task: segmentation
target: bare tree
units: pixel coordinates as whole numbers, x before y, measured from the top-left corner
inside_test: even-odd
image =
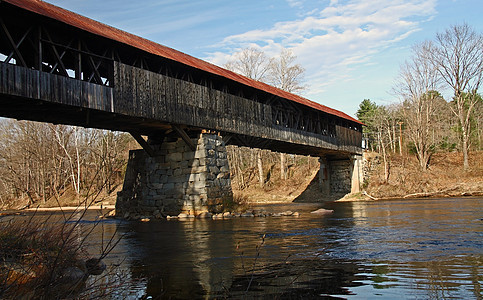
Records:
[[[306,88],[301,84],[301,80],[305,70],[301,65],[295,63],[296,57],[291,50],[286,49],[282,49],[282,50],[278,58],[272,58],[270,61],[268,77],[268,83],[283,90],[293,93],[300,92]]]
[[[258,49],[251,47],[253,48],[246,48],[239,52],[235,54],[235,59],[228,62],[223,67],[255,80],[262,81],[266,81],[266,74],[269,68],[269,59],[264,52]],[[257,154],[257,161],[259,173],[259,182],[260,186],[263,186],[263,169],[260,151]]]
[[[224,67],[247,77],[270,84],[276,87],[289,92],[301,92],[304,88],[300,82],[305,70],[299,64],[295,64],[296,57],[291,50],[283,49],[278,57],[269,59],[263,52],[255,48],[247,48],[235,54],[235,59],[228,62]],[[287,179],[285,160],[285,153],[280,153],[281,169],[281,180]],[[260,186],[263,186],[263,168],[260,153],[259,151],[257,155],[258,158],[257,163],[259,172]]]
[[[232,60],[227,62],[224,66],[227,69],[238,73],[252,79],[259,81],[265,81],[266,79],[267,72],[269,68],[269,59],[264,52],[258,49],[251,47],[253,48],[246,48],[239,52],[235,53],[235,58]]]
[[[388,127],[390,115],[387,110],[385,106],[377,106],[373,112],[370,117],[370,123],[374,128],[376,143],[379,152],[382,156],[384,165],[384,182],[387,183],[389,179],[390,173],[390,162],[388,148],[390,142],[389,138],[391,129],[389,125]]]
[[[265,180],[263,171],[262,158],[262,150],[258,150],[257,153],[257,163],[259,175],[259,186],[262,187],[263,187]]]
[[[475,120],[476,134],[477,142],[476,140],[477,148],[479,150],[483,149],[483,101],[480,100],[475,106]],[[481,99],[481,95],[479,95],[480,97]]]
[[[459,120],[461,128],[462,149],[464,161],[463,164],[466,171],[469,167],[468,158],[468,154],[471,125],[470,119],[473,109],[480,98],[477,93],[481,83],[483,70],[483,35],[476,32],[466,24],[461,25],[454,25],[442,33],[437,34],[435,42],[430,44],[430,48],[427,54],[431,60],[442,79],[454,92],[454,103],[453,112]]]
[[[394,91],[402,97],[403,103],[403,109],[404,121],[406,125],[406,133],[414,145],[421,168],[424,172],[427,168],[433,146],[432,131],[436,114],[436,104],[437,99],[442,97],[436,91],[438,88],[438,78],[435,67],[429,59],[427,54],[430,49],[430,43],[427,42],[417,45],[413,49],[413,56],[410,61],[406,61],[401,67],[398,84]]]
[[[300,82],[305,70],[301,65],[295,63],[296,57],[291,50],[286,49],[282,49],[279,56],[270,60],[268,79],[268,83],[283,90],[294,93],[300,92],[306,88]],[[287,177],[285,163],[285,153],[280,153],[281,169],[281,179],[286,181]]]
[[[40,200],[44,202],[53,197],[57,200],[66,191],[71,190],[79,193],[90,189],[93,184],[101,180],[97,186],[99,192],[103,188],[110,194],[122,181],[123,166],[127,160],[129,145],[132,141],[129,135],[122,133],[116,133],[94,129],[86,129],[69,126],[35,122],[7,120],[0,120],[0,203],[13,203],[20,199],[27,197],[30,205]]]
[[[268,83],[276,87],[289,92],[299,92],[305,89],[301,82],[305,69],[300,65],[295,63],[296,57],[290,49],[282,49],[278,57],[270,58],[261,50],[254,48],[246,48],[241,51],[234,54],[234,59],[227,62],[224,66],[225,68],[233,71],[252,79]]]

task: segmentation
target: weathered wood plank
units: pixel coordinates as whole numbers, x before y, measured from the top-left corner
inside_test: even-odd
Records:
[[[297,122],[290,119],[291,114],[284,115],[282,107],[280,118],[281,124],[277,125],[272,118],[277,117],[269,105],[209,88],[189,82],[118,63],[115,63],[115,74],[122,74],[122,76],[116,75],[114,90],[116,106],[126,107],[121,111],[129,115],[155,119],[162,122],[183,124],[203,128],[219,130],[251,136],[260,137],[282,141],[288,141],[305,145],[324,147],[335,150],[342,146],[349,145],[356,146],[360,132],[335,124],[334,119],[328,120],[313,120],[301,119]],[[290,128],[291,124],[299,123],[298,128]],[[122,95],[123,99],[118,99],[119,95]]]
[[[85,82],[62,76],[50,74],[48,73],[8,64],[0,63],[0,93],[32,99],[36,99],[77,107],[82,107],[100,110],[110,111],[112,99],[112,88]]]

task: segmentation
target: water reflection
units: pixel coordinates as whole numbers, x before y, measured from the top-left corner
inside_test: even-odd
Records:
[[[301,212],[301,217],[261,218],[249,218],[222,220],[127,222],[112,220],[101,221],[89,238],[91,252],[99,251],[112,235],[123,238],[107,262],[120,263],[120,268],[127,272],[123,288],[128,291],[122,297],[139,298],[164,298],[177,299],[210,298],[358,298],[460,299],[481,299],[483,244],[482,198],[458,199],[413,200],[355,203],[330,203],[323,207],[334,210],[333,215],[315,216],[308,213],[320,207],[316,205],[298,204],[286,206],[266,206],[266,210],[281,211],[288,209]],[[93,225],[87,221],[82,225],[88,227]],[[95,219],[95,213],[88,218]]]
[[[356,275],[362,268],[357,261],[341,260],[326,254],[327,245],[320,245],[316,231],[328,229],[327,220],[307,214],[307,218],[254,218],[225,220],[167,221],[144,223],[133,223],[121,226],[122,230],[128,233],[122,244],[127,246],[128,257],[131,257],[129,268],[135,279],[146,279],[144,292],[146,296],[184,299],[203,296],[234,297],[262,295],[309,295],[350,294],[349,287],[361,285],[358,281],[364,280],[366,276]],[[311,230],[306,228],[309,223]]]

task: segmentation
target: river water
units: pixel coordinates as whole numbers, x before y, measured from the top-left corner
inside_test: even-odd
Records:
[[[267,205],[262,208],[274,212],[289,210],[301,212],[300,217],[242,218],[219,220],[129,222],[116,220],[103,220],[89,236],[89,251],[96,254],[111,235],[122,239],[106,260],[109,264],[118,264],[117,272],[122,274],[124,280],[115,297],[142,299],[259,298],[278,299],[482,299],[483,269],[483,198],[427,199],[311,204]],[[319,216],[309,213],[321,207],[334,210],[332,214]],[[97,214],[91,211],[82,226],[89,227]]]

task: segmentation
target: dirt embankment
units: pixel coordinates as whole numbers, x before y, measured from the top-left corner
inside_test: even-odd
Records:
[[[272,203],[288,203],[292,202],[302,194],[306,194],[308,190],[312,190],[309,186],[316,178],[319,168],[318,158],[298,156],[288,163],[285,179],[282,179],[280,168],[280,162],[276,160],[270,162],[264,163],[264,181],[263,186],[260,186],[259,177],[257,170],[246,169],[243,174],[244,180],[244,185],[240,184],[241,180],[240,174],[232,174],[232,189],[236,200],[249,204]]]
[[[364,153],[367,160],[366,179],[363,185],[363,193],[355,195],[335,195],[329,196],[323,195],[319,189],[317,175],[319,164],[317,158],[299,157],[288,163],[286,179],[281,179],[279,162],[275,160],[271,163],[264,164],[264,186],[260,187],[256,169],[246,169],[242,186],[240,174],[232,174],[232,184],[235,200],[247,205],[261,203],[319,202],[339,200],[345,201],[364,200],[372,200],[396,198],[445,197],[471,195],[483,195],[483,151],[470,153],[470,168],[467,172],[463,170],[461,153],[436,153],[432,156],[428,170],[424,172],[420,170],[418,162],[415,156],[407,155],[403,156],[393,155],[390,159],[390,174],[388,182],[384,182],[382,159],[378,153]],[[57,198],[50,199],[44,203],[40,201],[30,207],[59,207],[85,205],[86,195],[75,195],[70,191],[66,191]],[[115,203],[117,190],[109,194],[101,193],[87,196],[88,202],[95,206],[112,207]],[[16,205],[3,208],[24,208],[28,203],[28,199],[17,199]]]
[[[463,168],[463,161],[462,154],[457,152],[445,153],[435,153],[431,158],[429,168],[425,171],[421,171],[417,158],[413,155],[394,155],[390,157],[390,174],[388,182],[384,182],[384,174],[382,158],[378,153],[365,153],[366,163],[366,175],[362,193],[354,195],[323,195],[319,189],[317,174],[319,165],[315,159],[311,164],[293,164],[290,175],[288,180],[280,180],[279,173],[273,174],[272,178],[267,182],[263,188],[259,187],[256,175],[244,189],[238,189],[235,178],[233,186],[234,194],[251,203],[304,202],[321,202],[338,200],[343,201],[372,200],[399,198],[441,197],[472,196],[483,195],[483,151],[470,153],[470,169],[466,172]],[[278,171],[278,166],[273,170]]]
[[[366,155],[369,168],[366,180],[364,186],[364,190],[367,194],[367,198],[379,199],[396,198],[439,197],[445,197],[471,195],[483,195],[483,151],[471,152],[469,157],[470,169],[466,172],[463,168],[463,159],[462,154],[457,152],[443,153],[437,153],[433,154],[430,161],[429,168],[425,171],[421,171],[419,164],[415,156],[407,156],[393,155],[390,159],[390,174],[388,182],[384,182],[384,172],[382,163],[382,159],[377,153],[367,153]]]
[[[117,191],[121,188],[119,187],[111,193],[90,191],[84,191],[80,194],[75,193],[72,188],[67,189],[61,193],[43,201],[42,199],[37,199],[33,204],[28,197],[24,196],[24,197],[11,199],[2,206],[0,204],[0,210],[21,210],[28,209],[42,211],[57,210],[61,207],[65,210],[70,210],[86,208],[94,209],[109,208],[113,208],[116,202]]]

